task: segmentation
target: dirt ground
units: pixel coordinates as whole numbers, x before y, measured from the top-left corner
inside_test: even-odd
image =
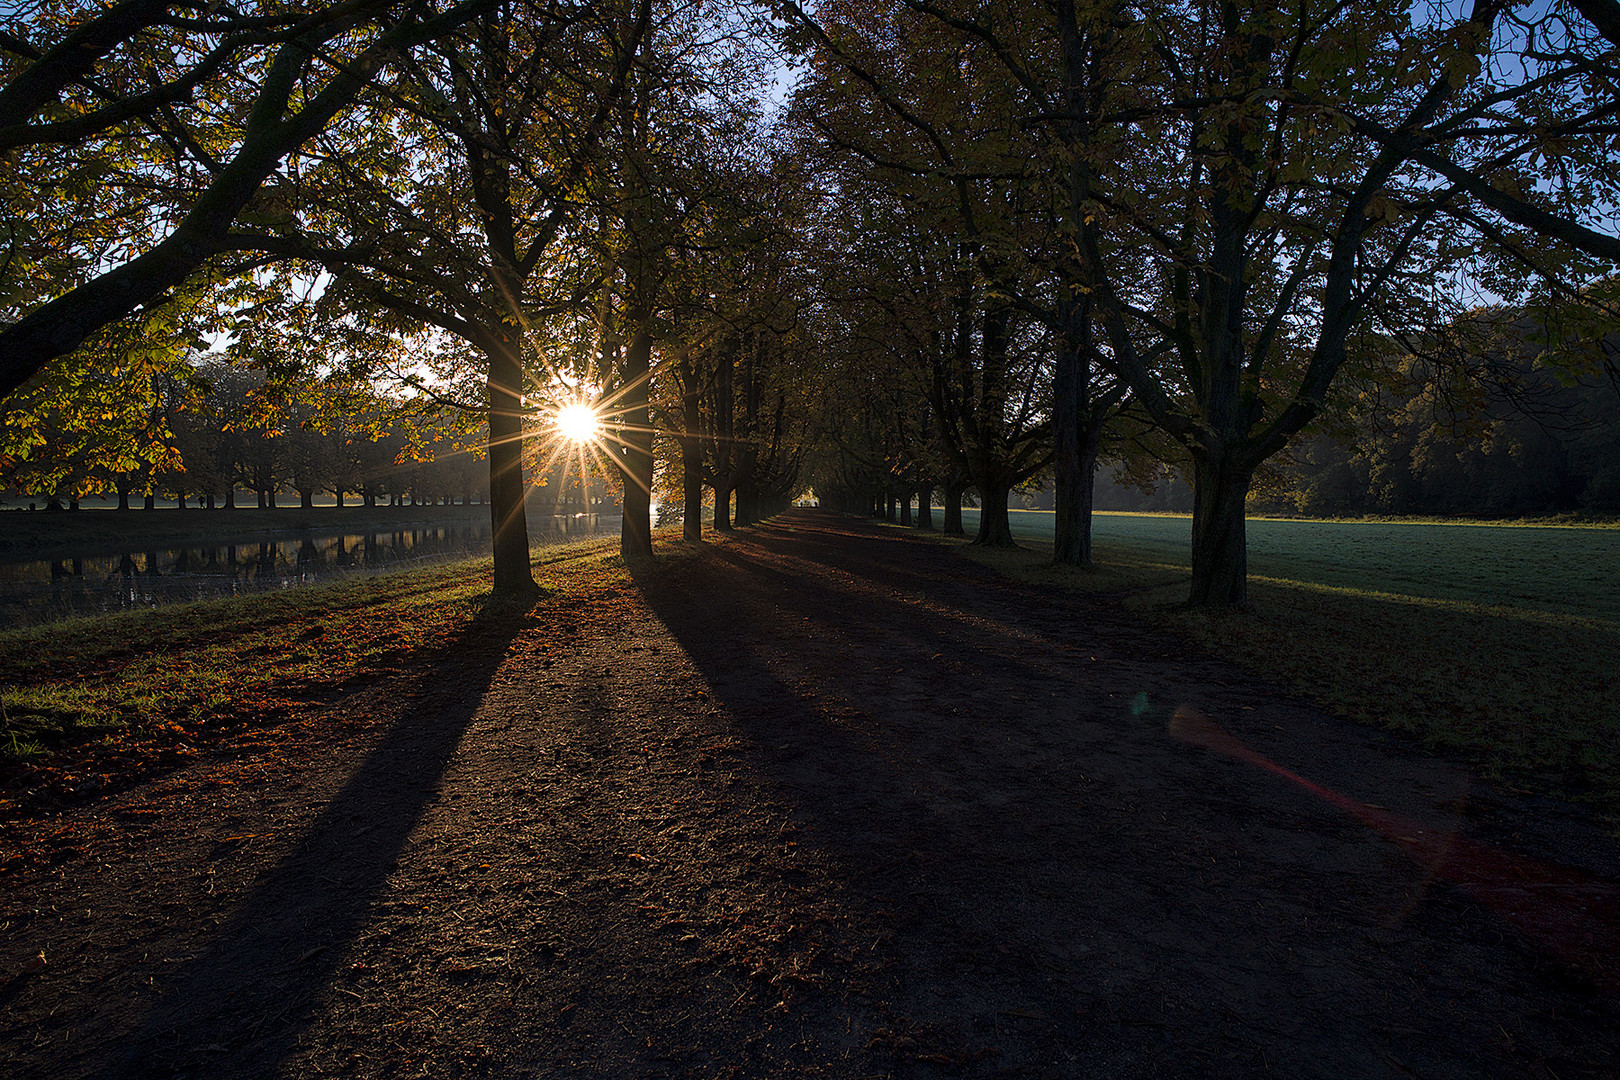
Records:
[[[13,876],[0,897],[0,1060],[8,1077],[1267,1077],[1620,1077],[1620,846],[1566,805],[1485,786],[1463,769],[1397,739],[1347,724],[1143,625],[1106,598],[1055,596],[997,578],[946,548],[831,514],[800,510],[568,608],[554,602],[487,618],[427,664],[363,688],[265,741],[210,748],[177,769],[51,823],[80,855]]]

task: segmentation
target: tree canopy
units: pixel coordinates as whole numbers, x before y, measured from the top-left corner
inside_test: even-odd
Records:
[[[4,460],[14,483],[150,487],[186,457],[175,405],[231,380],[191,358],[210,343],[311,419],[320,401],[382,401],[386,384],[484,435],[500,590],[531,588],[522,503],[549,461],[594,461],[623,485],[626,558],[650,556],[652,503],[679,504],[697,541],[704,486],[714,491],[716,528],[752,522],[811,482],[860,509],[944,492],[948,530],[969,490],[981,506],[979,543],[1008,544],[1007,499],[1022,484],[1056,486],[1059,561],[1088,562],[1092,482],[1100,461],[1145,476],[1171,462],[1194,484],[1191,603],[1222,606],[1245,600],[1245,509],[1325,438],[1417,424],[1414,411],[1443,398],[1479,439],[1548,394],[1541,369],[1589,387],[1614,374],[1612,275],[1620,253],[1620,5],[1597,1],[1273,5],[1252,0],[828,0],[816,5],[728,0],[353,0],[347,3],[41,0],[0,17],[0,214],[0,393],[5,396]],[[575,400],[601,413],[598,449],[563,452],[546,417]],[[1469,328],[1532,321],[1506,365]],[[312,441],[299,468],[304,491],[323,481]],[[1583,406],[1581,423],[1602,426],[1613,411]]]

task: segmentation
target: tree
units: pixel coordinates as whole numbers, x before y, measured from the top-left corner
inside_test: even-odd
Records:
[[[132,477],[143,477],[140,487],[149,488],[153,475],[180,467],[172,422],[175,410],[200,397],[203,390],[188,361],[194,342],[188,328],[175,321],[176,310],[170,309],[101,330],[73,355],[55,364],[15,395],[0,422],[0,468],[17,488],[71,500],[117,487],[126,505]]]
[[[1255,470],[1322,412],[1356,336],[1416,322],[1432,326],[1455,299],[1434,286],[1470,269],[1494,282],[1482,253],[1491,248],[1538,273],[1580,277],[1581,267],[1535,259],[1485,213],[1530,223],[1546,201],[1554,217],[1574,221],[1586,205],[1615,206],[1602,121],[1610,102],[1586,92],[1597,74],[1576,49],[1545,58],[1521,11],[1488,0],[1463,11],[1419,11],[1394,3],[1282,9],[1259,3],[1164,3],[1143,7],[1065,0],[999,20],[980,5],[903,0],[998,60],[1018,84],[1054,147],[1046,174],[1074,241],[1073,278],[1106,336],[1108,362],[1158,426],[1188,448],[1196,481],[1190,603],[1226,606],[1246,597],[1244,504]],[[1518,183],[1556,148],[1560,177],[1545,197]],[[1546,234],[1608,250],[1586,232],[1542,221]],[[1501,177],[1522,194],[1511,199],[1479,178]]]
[[[277,5],[254,11],[193,3],[126,0],[106,9],[71,3],[57,16],[11,21],[0,38],[1,100],[9,106],[0,143],[13,157],[1,185],[6,205],[8,254],[2,279],[6,321],[0,328],[0,397],[8,396],[52,360],[75,349],[98,330],[140,309],[163,305],[188,278],[239,274],[281,246],[277,237],[232,228],[258,204],[261,220],[275,220],[290,179],[281,162],[344,111],[386,62],[492,6],[492,0],[470,0],[444,5],[427,0],[363,0],[290,11]],[[85,215],[91,195],[114,212]],[[39,198],[65,188],[69,202]]]
[[[496,592],[534,591],[523,505],[522,443],[532,406],[568,392],[559,359],[534,350],[536,324],[551,316],[573,314],[596,287],[597,266],[578,234],[580,197],[601,160],[602,141],[651,22],[651,1],[563,6],[513,0],[432,42],[361,99],[367,112],[316,141],[321,160],[301,175],[303,202],[287,225],[288,248],[336,275],[318,303],[331,317],[330,329],[358,356],[375,337],[433,330],[441,332],[420,357],[480,385],[482,404],[452,393],[444,401],[486,417]]]
[[[930,396],[941,432],[982,497],[978,544],[1012,544],[1005,503],[1012,488],[1044,467],[1050,456],[1052,335],[1044,331],[1028,296],[1040,286],[1027,250],[1034,209],[1021,163],[1028,155],[1021,133],[1006,121],[1005,80],[962,58],[949,34],[899,9],[824,4],[817,23],[795,7],[795,17],[821,47],[820,58],[796,94],[795,105],[807,127],[843,158],[829,185],[844,189],[846,212],[858,220],[874,189],[885,191],[905,232],[903,270],[928,279],[929,332]]]

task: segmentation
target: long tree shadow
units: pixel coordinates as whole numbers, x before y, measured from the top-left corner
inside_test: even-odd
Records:
[[[1575,1017],[1591,1004],[1584,992],[1528,983],[1525,958],[1475,906],[1430,887],[1428,870],[1345,818],[1339,806],[1266,770],[1238,768],[1166,733],[1170,710],[1209,696],[1234,723],[1258,702],[1266,729],[1290,725],[1334,739],[1336,761],[1315,750],[1313,776],[1333,768],[1388,803],[1445,768],[1383,755],[1375,738],[1244,682],[1214,659],[1184,656],[1166,639],[1088,602],[1059,602],[1025,587],[985,583],[942,552],[937,560],[856,524],[798,515],[672,568],[637,575],[646,599],[730,712],[751,766],[790,801],[808,839],[844,868],[841,888],[895,920],[890,1034],[905,1031],[905,1011],[933,1012],[934,1028],[905,1034],[932,1059],[964,1061],[993,1050],[997,1067],[1048,1076],[1328,1074],[1322,1063],[1410,1060],[1441,1073],[1491,1047],[1498,1066],[1513,1055],[1488,1042],[1539,1001]],[[1514,1035],[1551,1054],[1573,1033],[1613,1050],[1620,1044],[1583,1018],[1567,1028],[1535,1016]],[[1449,1003],[1462,993],[1470,1008],[1458,1016]],[[893,594],[914,588],[917,604]]]
[[[1085,1040],[1046,1022],[1000,1033],[967,1023],[909,1032],[907,985],[938,995],[993,1026],[995,1017],[1072,1016],[1077,982],[1106,990],[1114,975],[1066,945],[1046,941],[1045,917],[1067,886],[1068,840],[1102,824],[1084,821],[1073,796],[1072,744],[1045,748],[1046,734],[1000,726],[1017,704],[982,709],[986,701],[954,689],[984,672],[994,679],[982,688],[1046,685],[1053,675],[1047,662],[1021,643],[995,642],[996,621],[961,622],[949,605],[979,575],[972,564],[914,562],[886,560],[887,537],[856,525],[803,522],[761,527],[742,542],[717,547],[670,575],[653,568],[636,577],[647,601],[734,717],[735,730],[748,741],[745,759],[792,807],[808,838],[846,870],[837,886],[899,935],[886,964],[898,981],[886,1005],[892,1022],[871,1039],[927,1040],[914,1051],[933,1059],[969,1061],[992,1045],[999,1066],[1047,1076]],[[840,642],[823,671],[793,671],[777,641],[795,635],[807,651]],[[897,588],[937,601],[927,609],[879,599]],[[866,533],[858,547],[827,534],[841,530]],[[952,698],[974,717],[966,725],[950,717]],[[976,773],[975,784],[957,784],[964,770]]]
[[[411,695],[412,701],[324,809],[301,841],[253,886],[204,951],[185,963],[116,1055],[104,1061],[94,1075],[122,1078],[186,1075],[271,1076],[295,1048],[346,951],[369,921],[371,909],[438,785],[510,645],[524,625],[524,610],[514,606],[492,606],[462,633],[425,656]]]

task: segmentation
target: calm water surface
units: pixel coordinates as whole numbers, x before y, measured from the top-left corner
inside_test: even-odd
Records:
[[[265,541],[193,544],[181,547],[120,551],[51,560],[31,559],[0,563],[0,629],[98,613],[287,588],[348,575],[369,573],[490,554],[491,526],[459,521],[439,524],[428,523],[369,531],[303,532]],[[618,531],[621,519],[605,515],[531,517],[528,526],[534,542],[559,541]]]

